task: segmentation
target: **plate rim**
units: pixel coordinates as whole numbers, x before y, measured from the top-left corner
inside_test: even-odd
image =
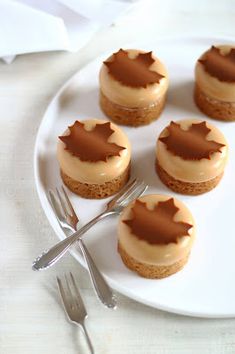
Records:
[[[82,70],[89,64],[97,59],[95,56],[93,59],[89,60],[86,64],[79,68],[79,70],[68,77],[60,86],[50,99],[50,100],[44,111],[41,121],[37,130],[33,154],[33,172],[36,189],[39,200],[44,213],[50,225],[59,239],[63,239],[63,233],[58,224],[54,216],[52,211],[49,207],[49,202],[47,199],[46,192],[40,186],[38,148],[40,142],[41,130],[43,129],[44,123],[47,119],[47,112],[56,102],[62,93],[71,83],[80,72]],[[107,275],[103,274],[112,288],[119,293],[129,298],[147,306],[178,315],[201,318],[218,319],[233,318],[235,317],[235,313],[207,312],[196,312],[164,305],[144,299],[136,294],[130,293],[122,285],[116,286],[116,282]],[[204,35],[206,36],[189,35],[175,36],[169,35],[157,38],[154,42],[154,44],[164,41],[180,41],[184,40],[191,41],[211,41],[211,43],[216,42],[226,42],[235,43],[234,38],[227,36],[216,36]],[[76,259],[82,267],[86,268],[85,263],[81,257],[79,257],[77,252],[73,250],[69,250],[72,257]],[[138,46],[143,46],[143,43],[136,41],[130,44],[129,47]],[[99,54],[98,57],[102,56],[107,52],[111,52],[117,50],[112,48]],[[144,44],[148,46],[154,41],[150,41]],[[128,45],[124,46],[128,48]],[[44,193],[41,193],[42,189]]]

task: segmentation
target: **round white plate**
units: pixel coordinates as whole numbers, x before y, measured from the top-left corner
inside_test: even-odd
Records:
[[[235,123],[224,123],[211,120],[200,113],[193,102],[194,65],[200,54],[213,44],[229,43],[229,41],[213,38],[158,39],[150,44],[131,46],[153,51],[167,65],[170,77],[170,88],[166,107],[159,120],[147,126],[136,128],[122,127],[129,137],[133,147],[132,166],[132,177],[138,176],[149,184],[149,193],[160,193],[172,195],[186,203],[195,218],[197,226],[197,237],[188,263],[183,270],[172,276],[161,280],[150,280],[142,278],[124,266],[117,252],[117,236],[116,229],[118,218],[112,217],[100,222],[83,237],[98,266],[114,289],[123,294],[147,305],[172,312],[188,315],[206,317],[230,317],[235,316],[235,194],[234,180],[235,162]],[[228,141],[230,148],[230,158],[224,177],[216,189],[204,195],[198,196],[190,196],[176,195],[163,185],[156,174],[154,164],[155,156],[154,152],[156,139],[160,132],[170,121],[185,118],[196,118],[210,121],[222,130]],[[61,184],[56,154],[57,137],[77,119],[83,119],[89,117],[105,118],[99,107],[98,100],[98,74],[102,61],[113,51],[110,51],[87,65],[63,86],[51,102],[44,116],[38,132],[35,149],[35,177],[38,194],[43,208],[50,223],[60,239],[64,237],[59,227],[48,202],[46,195],[47,190]],[[73,194],[69,193],[82,225],[102,210],[107,200],[96,201],[83,199]],[[75,248],[71,253],[84,266],[81,254]]]

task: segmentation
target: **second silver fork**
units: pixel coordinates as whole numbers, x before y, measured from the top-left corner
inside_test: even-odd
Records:
[[[148,186],[142,181],[142,182],[135,179],[127,184],[107,203],[104,211],[99,214],[85,225],[77,231],[68,237],[58,243],[52,247],[48,250],[44,252],[34,260],[33,265],[33,270],[38,270],[45,269],[55,264],[58,260],[62,258],[63,256],[73,244],[79,240],[88,230],[98,222],[109,216],[114,215],[119,215],[124,208],[128,204],[132,201],[141,196],[146,190]]]
[[[65,233],[68,236],[76,231],[77,231],[77,225],[79,220],[75,211],[63,186],[61,186],[62,194],[56,187],[57,198],[52,190],[49,190],[48,197],[57,219],[62,229]],[[112,291],[103,276],[98,269],[95,263],[85,245],[81,237],[77,242],[81,251],[86,262],[89,274],[96,294],[100,300],[106,307],[111,308],[116,308],[116,299]]]

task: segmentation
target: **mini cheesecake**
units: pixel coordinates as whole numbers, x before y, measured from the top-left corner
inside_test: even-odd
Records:
[[[191,120],[181,120],[183,121],[172,122],[164,129],[157,140],[156,155],[156,170],[162,182],[173,191],[184,194],[193,195],[201,194],[209,191],[215,187],[222,178],[227,161],[228,155],[228,145],[222,133],[214,126],[205,121]]]
[[[196,64],[195,71],[195,85],[194,96],[195,102],[201,111],[211,118],[227,121],[235,121],[235,45],[231,46],[227,45],[220,45],[218,46],[213,46],[200,57]]]
[[[122,130],[114,124],[106,121],[93,119],[82,121],[77,121],[65,131],[63,135],[59,137],[57,148],[57,156],[60,167],[61,176],[66,186],[73,192],[85,198],[97,199],[107,197],[117,192],[125,185],[129,178],[130,173],[131,147],[128,138]]]
[[[112,54],[103,64],[101,68],[99,77],[100,87],[100,106],[104,113],[115,122],[119,124],[134,126],[138,126],[148,124],[159,117],[164,107],[168,85],[168,75],[165,67],[158,58],[153,55],[152,52],[146,52],[132,49],[124,50],[121,49],[117,52]]]
[[[135,271],[140,275],[147,278],[163,278],[171,275],[182,269],[187,262],[193,243],[195,236],[195,225],[193,217],[187,207],[180,201],[175,198],[163,195],[146,195],[134,201],[124,209],[119,219],[118,232],[118,250],[125,265],[131,270]]]

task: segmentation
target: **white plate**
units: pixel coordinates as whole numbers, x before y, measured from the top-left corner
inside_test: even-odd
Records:
[[[136,128],[124,127],[133,147],[132,166],[132,176],[137,176],[144,179],[150,186],[148,192],[170,194],[185,202],[193,214],[197,224],[197,236],[189,262],[183,270],[172,276],[161,280],[150,280],[142,278],[130,271],[123,265],[117,252],[117,243],[116,226],[118,221],[117,217],[104,220],[98,224],[86,234],[85,241],[98,266],[114,289],[123,294],[147,305],[172,312],[188,315],[206,317],[235,317],[235,206],[234,170],[235,166],[235,128],[234,123],[224,123],[210,120],[225,134],[230,146],[230,159],[224,176],[219,186],[214,190],[204,195],[196,197],[177,195],[166,188],[159,180],[155,172],[154,163],[154,152],[156,139],[163,128],[172,120],[187,118],[209,119],[200,113],[193,102],[193,90],[194,68],[195,63],[200,54],[213,44],[226,43],[230,41],[212,38],[187,38],[185,39],[166,39],[143,45],[136,44],[131,46],[148,50],[152,50],[161,58],[168,68],[170,76],[170,88],[166,107],[160,119],[148,126]],[[44,116],[38,132],[35,149],[35,177],[38,194],[43,208],[51,224],[59,238],[63,239],[63,234],[57,224],[46,197],[46,190],[61,184],[58,165],[55,154],[56,150],[57,136],[63,132],[65,128],[76,120],[91,117],[104,118],[98,104],[98,74],[101,63],[112,51],[110,51],[87,65],[63,86],[51,102]],[[82,199],[71,193],[69,194],[83,224],[102,210],[107,200],[97,201]],[[79,262],[84,265],[82,258],[76,249],[71,252]]]

